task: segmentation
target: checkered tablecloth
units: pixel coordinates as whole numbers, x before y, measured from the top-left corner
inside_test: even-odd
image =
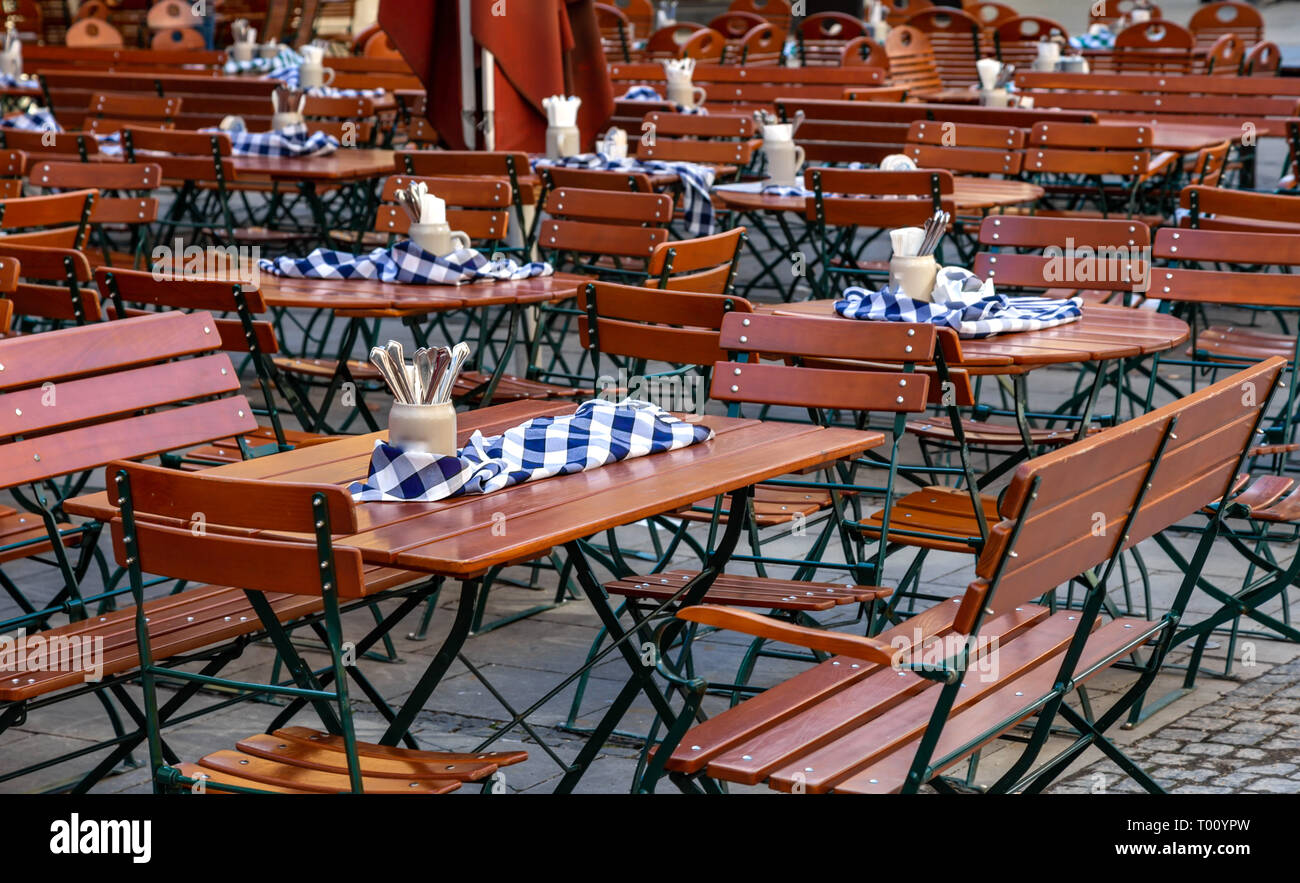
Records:
[[[381,248],[364,255],[355,255],[350,252],[325,249],[317,249],[301,259],[289,256],[259,260],[259,268],[278,276],[305,278],[340,279],[357,279],[423,285],[453,285],[480,280],[506,281],[553,275],[554,269],[549,263],[535,262],[521,264],[509,259],[492,260],[473,249],[462,249],[441,257],[425,252],[409,240],[404,240],[387,249]]]
[[[981,280],[962,267],[945,267],[939,271],[933,303],[915,300],[888,286],[875,292],[856,287],[847,289],[842,300],[836,302],[835,309],[838,314],[851,319],[935,324],[953,328],[963,338],[981,338],[1003,333],[1035,330],[1074,322],[1082,315],[1082,299],[1077,297],[1064,300],[1044,297],[1023,297],[1011,298],[997,294],[991,280]]]
[[[228,129],[202,129],[206,132],[223,132],[230,137],[233,154],[239,156],[278,156],[285,157],[322,156],[331,154],[341,147],[339,141],[329,134],[319,131],[309,133],[306,123],[291,125],[279,130],[263,132],[250,132],[245,129],[242,121],[238,121]]]
[[[713,169],[707,166],[684,162],[646,161],[630,158],[620,160],[612,159],[601,153],[579,155],[562,159],[538,159],[533,161],[534,168],[546,166],[645,173],[650,175],[663,174],[676,174],[683,184],[682,204],[687,232],[693,236],[707,236],[716,232],[716,227],[711,192],[715,177]]]
[[[382,441],[376,442],[366,482],[353,484],[349,490],[359,502],[432,502],[461,495],[489,493],[528,481],[597,468],[618,461],[683,448],[709,440],[713,434],[709,427],[684,422],[647,401],[627,400],[617,404],[599,399],[583,403],[572,416],[534,418],[498,436],[486,437],[476,431],[456,457],[405,452]]]

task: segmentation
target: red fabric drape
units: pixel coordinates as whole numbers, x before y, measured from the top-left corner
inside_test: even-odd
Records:
[[[613,95],[605,64],[592,0],[472,0],[471,29],[477,44],[493,53],[497,64],[495,132],[497,149],[541,152],[545,147],[546,118],[541,103],[545,97],[556,94],[577,95],[583,99],[578,126],[588,147],[613,114]],[[459,3],[453,0],[380,0],[379,22],[429,91],[429,118],[450,147],[465,148],[462,132],[459,37]]]

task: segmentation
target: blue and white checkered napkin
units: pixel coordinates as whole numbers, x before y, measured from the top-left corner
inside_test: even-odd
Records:
[[[14,88],[39,92],[40,90],[40,83],[35,79],[23,79],[7,74],[0,74],[0,88]]]
[[[1101,25],[1096,28],[1096,33],[1082,33],[1069,38],[1070,46],[1075,49],[1095,49],[1108,50],[1114,48],[1117,34],[1105,25]]]
[[[245,129],[243,123],[239,122],[227,129],[204,129],[200,131],[211,132],[223,131],[230,137],[233,154],[239,156],[276,156],[283,157],[322,156],[332,154],[340,147],[339,141],[327,133],[319,131],[309,133],[305,123],[291,125],[279,130],[263,132],[250,132]]]
[[[318,249],[303,258],[284,256],[272,260],[262,259],[258,263],[260,269],[278,276],[305,278],[340,279],[362,279],[386,282],[426,285],[434,284],[453,285],[485,279],[506,281],[553,275],[554,269],[549,263],[535,262],[521,265],[510,259],[491,260],[474,249],[462,249],[444,256],[436,256],[424,251],[409,240],[403,240],[389,249],[381,248],[364,255],[355,255],[350,252],[325,249]]]
[[[233,58],[233,54],[229,53],[224,68],[224,72],[229,75],[248,73],[260,73],[279,79],[276,75],[287,69],[292,69],[296,72],[297,68],[304,60],[301,55],[288,46],[282,46],[280,50],[276,55],[269,59],[256,56],[247,61],[237,61]]]
[[[666,100],[655,88],[646,85],[632,86],[627,92],[615,100],[638,102],[653,102]],[[683,105],[674,103],[677,112],[692,115],[708,115],[708,109],[702,106],[688,108]]]
[[[645,161],[632,158],[617,160],[600,153],[578,155],[561,159],[542,158],[533,161],[533,167],[549,166],[657,174],[676,174],[683,184],[682,204],[686,229],[691,236],[707,236],[716,232],[716,228],[711,192],[715,177],[711,167],[685,162]]]
[[[996,293],[991,280],[982,280],[961,267],[944,267],[939,272],[932,303],[914,300],[888,286],[874,293],[857,287],[847,289],[842,300],[836,301],[835,310],[839,315],[853,319],[935,324],[953,328],[963,338],[981,338],[1003,333],[1042,329],[1075,321],[1082,315],[1082,299],[1077,297],[1064,300],[1044,297],[1024,297],[1010,298]]]
[[[583,403],[573,415],[535,418],[492,438],[475,432],[458,456],[439,456],[428,453],[407,453],[382,441],[376,442],[366,482],[353,484],[349,489],[356,500],[366,502],[432,502],[460,495],[489,493],[531,480],[584,471],[619,461],[691,446],[709,440],[713,434],[709,427],[684,422],[647,401],[627,400],[617,404],[599,399]]]
[[[0,119],[0,127],[31,131],[46,131],[63,132],[51,111],[42,107],[32,107],[23,113]]]
[[[814,191],[806,189],[800,186],[792,186],[773,184],[763,184],[761,191],[762,195],[767,195],[785,197],[809,197],[815,195]]]

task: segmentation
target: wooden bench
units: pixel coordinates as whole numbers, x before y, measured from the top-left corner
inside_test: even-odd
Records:
[[[895,629],[870,637],[803,628],[725,606],[699,605],[678,612],[680,620],[738,631],[838,655],[688,730],[679,726],[657,750],[641,786],[649,792],[665,771],[683,791],[717,790],[717,781],[758,784],[793,793],[913,793],[928,783],[940,791],[954,790],[942,774],[1023,722],[1030,728],[1021,753],[988,789],[1037,791],[1047,786],[1087,748],[1097,747],[1149,791],[1161,789],[1104,734],[1146,692],[1158,670],[1221,521],[1212,519],[1168,613],[1157,621],[1125,618],[1102,622],[1102,604],[1111,571],[1121,552],[1223,497],[1233,483],[1284,363],[1274,358],[1156,411],[1021,465],[997,508],[1000,519],[964,593],[938,603]],[[1137,680],[1110,709],[1086,718],[1064,700],[1089,679],[1146,644],[1152,644]],[[1081,607],[1052,612],[1037,600],[1078,577],[1085,591]],[[1077,727],[1079,737],[1037,767],[1054,723]],[[690,720],[703,697],[704,683],[661,667],[661,672],[691,691],[680,719]],[[1259,399],[1242,399],[1243,383],[1258,391]]]

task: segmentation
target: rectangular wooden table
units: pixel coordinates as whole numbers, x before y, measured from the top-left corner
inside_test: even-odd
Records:
[[[692,417],[716,431],[713,440],[684,449],[623,461],[585,472],[526,483],[491,494],[461,497],[434,503],[358,503],[359,532],[336,540],[336,546],[357,548],[365,561],[462,581],[459,605],[450,633],[380,740],[393,746],[404,736],[467,639],[481,576],[495,566],[537,560],[561,545],[568,551],[578,581],[608,631],[613,644],[511,722],[517,724],[616,648],[631,668],[631,678],[561,782],[558,790],[571,791],[638,693],[644,693],[666,721],[674,716],[666,697],[630,639],[645,633],[636,625],[629,629],[619,620],[589,562],[582,541],[596,533],[667,513],[718,494],[733,493],[732,512],[746,512],[749,490],[757,483],[857,455],[884,442],[881,432],[710,416]],[[366,477],[371,450],[383,433],[374,433],[210,469],[212,474],[274,481],[327,483],[345,486]],[[474,429],[494,435],[534,417],[570,413],[576,406],[543,402],[517,402],[460,414],[459,441],[462,445]],[[735,549],[746,518],[732,518],[706,567],[665,605],[698,603]],[[69,513],[106,522],[116,514],[103,492],[68,500],[64,508]]]

